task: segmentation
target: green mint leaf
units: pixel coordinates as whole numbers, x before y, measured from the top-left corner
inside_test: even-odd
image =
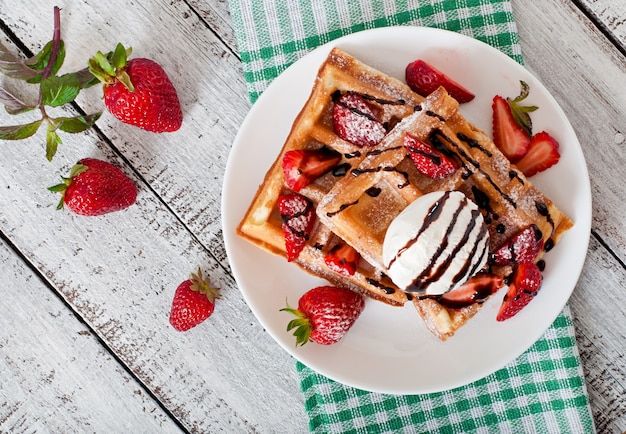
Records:
[[[31,79],[38,74],[30,68],[24,61],[10,51],[5,45],[0,42],[0,72],[11,78],[23,80]]]
[[[41,84],[41,88],[42,104],[54,107],[61,106],[74,100],[80,91],[80,83],[78,77],[74,74],[70,73],[59,77],[55,76],[51,76],[45,79]]]
[[[520,104],[529,96],[529,87],[527,83],[521,80],[520,81],[520,86],[521,88],[520,93],[515,99],[507,98],[513,117],[516,122],[526,133],[529,137],[532,136],[532,121],[529,115],[530,114],[539,108],[536,106],[527,106]]]
[[[28,104],[21,100],[4,88],[0,86],[0,103],[4,105],[8,113],[13,114],[17,114],[25,112],[36,108],[36,105]]]
[[[101,116],[102,112],[98,112],[96,113],[84,116],[68,117],[56,118],[55,120],[58,125],[59,129],[65,132],[72,133],[79,133],[84,131],[93,126],[100,116]]]
[[[46,135],[46,157],[50,162],[58,150],[58,145],[62,143],[60,136],[53,130],[49,129]]]
[[[40,83],[42,80],[42,72],[49,64],[52,53],[53,45],[53,41],[49,41],[42,50],[26,62],[29,66],[37,72],[35,76],[27,81],[34,84]],[[51,69],[50,76],[55,75],[63,64],[65,57],[65,49],[63,40],[60,40],[59,49]]]
[[[28,124],[11,126],[0,126],[0,140],[20,140],[34,135],[39,128],[42,122],[41,119],[34,122]]]

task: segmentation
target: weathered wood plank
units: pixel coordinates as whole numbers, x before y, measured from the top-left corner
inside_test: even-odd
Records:
[[[624,293],[623,289],[626,285],[626,273],[596,240],[592,238],[585,268],[570,300],[585,377],[597,430],[601,433],[623,433],[626,429],[626,329],[620,325],[626,323],[626,312],[623,308],[624,304]]]
[[[616,41],[621,44],[622,52],[626,52],[626,3],[622,1],[610,0],[577,0],[585,10],[587,10],[589,15],[605,29],[605,31],[609,32]]]
[[[570,302],[577,332],[577,337],[594,417],[599,432],[623,432],[626,428],[624,392],[626,388],[626,365],[623,361],[626,354],[626,339],[623,328],[613,326],[623,322],[625,298],[624,261],[626,257],[626,220],[622,217],[626,194],[622,175],[626,156],[626,111],[623,102],[626,98],[626,89],[616,83],[626,83],[626,63],[624,57],[596,28],[572,2],[552,0],[539,3],[512,0],[527,67],[534,72],[552,93],[568,116],[579,138],[587,162],[593,195],[593,236],[583,273]],[[613,12],[623,7],[612,1]],[[619,261],[613,259],[607,246]]]
[[[0,238],[0,274],[3,278],[0,293],[2,312],[0,316],[0,408],[0,432],[76,432],[86,430],[117,432],[139,431],[180,432],[179,428],[153,398],[120,365],[89,330],[45,284],[14,253]]]

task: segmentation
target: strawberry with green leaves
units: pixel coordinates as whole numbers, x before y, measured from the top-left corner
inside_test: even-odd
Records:
[[[177,93],[167,74],[159,64],[152,60],[144,58],[127,59],[132,50],[124,48],[123,44],[118,44],[113,52],[106,55],[99,51],[89,62],[89,71],[103,83],[105,105],[111,114],[122,122],[153,132],[159,133],[176,131],[181,127],[183,116]]]
[[[91,158],[79,160],[72,168],[68,177],[62,177],[63,182],[49,188],[50,191],[61,193],[62,197],[57,208],[61,209],[65,206],[77,214],[87,216],[97,216],[125,209],[135,203],[137,192],[136,187],[130,178],[119,168],[105,161]]]
[[[293,330],[296,338],[296,346],[301,346],[311,341],[324,345],[330,345],[340,341],[353,325],[364,309],[365,305],[363,297],[359,294],[342,287],[320,286],[308,291],[299,298],[297,310],[288,305],[281,310],[292,314],[297,317],[288,323],[287,331]]]
[[[169,320],[171,325],[178,331],[186,331],[200,324],[213,314],[215,306],[216,299],[221,298],[218,288],[211,286],[210,281],[208,277],[203,277],[201,269],[199,267],[197,273],[192,273],[189,279],[182,282],[177,288],[173,298]]]
[[[530,113],[538,109],[538,106],[522,104],[529,94],[529,88],[526,82],[521,81],[521,92],[515,99],[507,98],[497,95],[493,98],[492,108],[493,112],[493,139],[495,144],[509,160],[516,165],[518,169],[528,177],[545,170],[557,163],[560,158],[558,142],[548,133],[543,131],[533,135]]]

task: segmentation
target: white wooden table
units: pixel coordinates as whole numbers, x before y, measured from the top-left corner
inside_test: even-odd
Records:
[[[125,125],[105,113],[95,128],[81,135],[67,135],[52,163],[45,160],[42,135],[22,142],[0,142],[0,432],[307,432],[307,420],[292,358],[281,349],[262,328],[243,301],[230,271],[223,244],[220,217],[221,184],[231,143],[250,107],[246,92],[227,2],[206,0],[131,2],[119,0],[61,0],[62,32],[68,52],[65,65],[68,71],[78,69],[93,52],[111,50],[117,41],[133,47],[135,56],[157,59],[168,72],[178,90],[185,115],[183,128],[173,135],[156,135]],[[526,64],[558,100],[577,132],[588,164],[593,194],[593,225],[587,260],[570,302],[597,431],[617,434],[626,430],[626,102],[626,3],[622,0],[513,0]],[[137,204],[123,213],[92,219],[54,210],[58,199],[46,189],[78,159],[89,156],[108,160],[122,167],[140,187]],[[0,0],[0,36],[3,42],[27,57],[52,38],[52,1]],[[213,318],[187,333],[176,333],[167,322],[174,289],[200,264],[224,293]],[[87,112],[102,106],[100,86],[81,93],[76,107]],[[0,125],[14,121],[2,110]]]

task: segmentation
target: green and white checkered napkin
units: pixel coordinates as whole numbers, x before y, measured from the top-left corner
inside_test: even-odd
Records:
[[[298,362],[297,367],[312,432],[437,432],[446,433],[491,432],[586,433],[595,431],[590,410],[569,307],[566,307],[542,338],[525,353],[507,366],[488,377],[466,386],[445,392],[423,395],[397,396],[362,391],[330,380]],[[320,45],[344,35],[365,29],[396,25],[409,25],[437,27],[462,33],[492,45],[519,62],[523,61],[516,27],[509,0],[380,0],[230,0],[231,13],[235,27],[250,99],[253,103],[279,73],[309,51]]]

